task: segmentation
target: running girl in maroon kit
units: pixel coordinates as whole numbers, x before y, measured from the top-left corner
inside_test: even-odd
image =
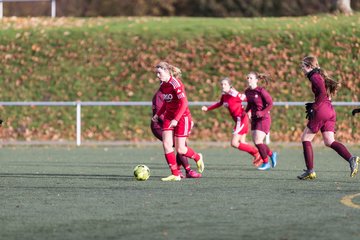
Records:
[[[229,78],[225,78],[221,80],[222,94],[220,101],[208,107],[204,106],[203,105],[202,110],[206,112],[223,106],[227,108],[235,123],[235,126],[233,130],[233,135],[231,141],[231,146],[242,151],[244,151],[252,155],[254,158],[253,162],[255,166],[259,167],[262,163],[261,156],[256,148],[246,143],[246,135],[248,132],[249,119],[241,103],[246,101],[246,96],[240,93],[232,87],[231,81]]]
[[[161,180],[164,181],[178,181],[181,179],[179,173],[176,162],[176,158],[174,153],[173,144],[178,153],[195,160],[199,172],[202,173],[204,169],[204,164],[202,154],[196,152],[185,144],[191,129],[192,123],[190,111],[188,107],[188,103],[183,83],[178,79],[174,78],[171,74],[173,66],[165,62],[160,62],[156,67],[156,72],[157,76],[161,82],[160,90],[164,97],[164,104],[151,119],[155,122],[157,122],[160,116],[164,114],[162,138],[165,157],[172,173],[173,174]]]
[[[313,150],[311,142],[319,130],[321,131],[325,145],[333,149],[350,164],[350,177],[354,177],[358,171],[358,165],[360,161],[359,157],[350,154],[346,147],[342,144],[336,141],[334,137],[336,120],[336,114],[331,102],[331,96],[335,94],[338,88],[338,83],[329,77],[324,70],[320,69],[317,58],[313,56],[308,56],[303,59],[301,66],[303,72],[310,81],[311,83],[311,89],[315,96],[315,103],[306,103],[306,116],[309,121],[304,131],[301,139],[303,147],[305,162],[307,168],[303,174],[297,177],[301,180],[316,179],[316,174],[313,165]]]
[[[180,154],[176,154],[176,158],[177,166],[181,179],[185,177],[182,173],[181,170],[181,166],[183,166],[186,172],[186,173],[186,178],[200,178],[201,174],[196,172],[192,170],[188,161],[188,158]],[[154,136],[161,141],[162,141],[162,137],[163,123],[164,116],[163,115],[159,116],[159,117],[157,122],[151,121],[151,129]],[[161,108],[164,102],[163,95],[160,90],[158,90],[153,97],[152,102],[152,106],[153,116],[155,115],[157,111]],[[173,76],[177,76],[179,74],[173,73],[172,74]]]
[[[245,110],[248,114],[251,109],[251,124],[252,136],[254,143],[259,151],[260,154],[263,161],[263,164],[257,170],[267,170],[271,168],[276,166],[277,162],[277,152],[272,152],[266,144],[264,144],[264,139],[269,132],[271,123],[270,110],[273,106],[273,102],[271,97],[269,93],[263,88],[258,86],[258,80],[268,82],[268,78],[265,74],[261,74],[254,72],[250,72],[247,77],[249,88],[246,89],[245,93],[248,103],[246,110]],[[271,167],[268,161],[268,156],[270,156],[271,162]]]

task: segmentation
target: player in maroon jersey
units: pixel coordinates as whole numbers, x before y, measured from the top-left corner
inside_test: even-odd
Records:
[[[355,116],[355,114],[359,113],[360,112],[360,108],[357,108],[352,110],[352,115]]]
[[[188,178],[200,178],[201,174],[196,172],[192,170],[188,161],[188,158],[182,155],[177,153],[176,156],[177,167],[181,178],[185,177],[182,173],[181,170],[181,166],[183,166],[186,172],[186,177]],[[151,129],[154,136],[161,141],[162,141],[162,132],[164,115],[160,115],[157,122],[151,121]],[[163,95],[160,90],[157,90],[152,100],[152,107],[153,117],[159,109],[160,109],[163,104],[164,100],[163,99]]]
[[[160,62],[156,67],[156,74],[160,81],[161,81],[160,90],[164,97],[164,104],[151,119],[157,123],[160,115],[164,114],[162,138],[165,157],[172,173],[173,174],[161,180],[164,181],[178,181],[181,179],[177,167],[173,146],[174,144],[176,152],[190,158],[194,159],[199,173],[202,173],[204,169],[204,164],[202,154],[196,152],[191,148],[186,145],[186,141],[192,126],[192,121],[184,86],[181,80],[175,78],[172,73],[174,72],[175,67],[165,62]]]
[[[254,157],[253,161],[254,165],[258,167],[262,164],[262,159],[256,147],[254,147],[246,143],[246,135],[248,132],[249,119],[243,108],[242,102],[246,102],[246,96],[240,93],[232,87],[231,81],[228,77],[221,80],[222,93],[220,101],[208,107],[203,105],[202,110],[206,112],[218,108],[222,106],[228,108],[229,112],[235,123],[233,130],[233,135],[231,141],[231,146],[242,151],[244,151],[250,154]]]
[[[246,98],[248,103],[245,111],[251,116],[251,124],[252,136],[254,143],[259,151],[260,154],[263,161],[263,164],[257,169],[262,170],[267,170],[271,168],[276,166],[277,162],[277,152],[272,152],[266,144],[264,144],[264,139],[269,132],[271,123],[270,110],[273,106],[273,102],[271,97],[269,93],[262,87],[258,87],[258,81],[264,81],[268,84],[268,77],[264,74],[260,74],[255,72],[251,72],[247,75],[247,79],[249,86],[245,91]],[[271,166],[268,160],[268,156],[270,156]]]
[[[303,59],[301,65],[302,71],[310,81],[312,91],[315,97],[315,102],[306,104],[306,110],[308,122],[301,138],[303,147],[305,162],[307,168],[304,173],[297,177],[302,180],[317,178],[314,170],[313,161],[314,156],[311,142],[319,130],[321,131],[325,145],[333,149],[350,164],[350,176],[353,177],[357,174],[360,158],[350,154],[347,148],[339,142],[335,141],[334,137],[336,120],[336,114],[331,102],[331,96],[335,94],[338,88],[338,83],[329,77],[324,70],[320,68],[317,58],[313,56],[308,56]]]

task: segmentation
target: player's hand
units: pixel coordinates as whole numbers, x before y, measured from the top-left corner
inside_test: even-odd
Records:
[[[153,123],[154,122],[158,122],[159,118],[159,117],[156,113],[152,118]]]
[[[208,107],[204,106],[202,106],[201,110],[205,112],[208,111]]]
[[[265,112],[263,111],[257,111],[256,113],[256,117],[259,118],[261,118],[265,116]]]
[[[356,108],[358,109],[353,109],[352,111],[352,115],[355,116],[355,114],[360,112],[360,108]]]
[[[172,127],[176,127],[178,123],[178,121],[174,119],[172,120],[171,121],[169,127],[171,128]]]
[[[313,103],[307,103],[305,104],[306,112],[305,110],[306,115],[306,119],[310,120],[314,118],[314,115],[315,113],[313,109]]]

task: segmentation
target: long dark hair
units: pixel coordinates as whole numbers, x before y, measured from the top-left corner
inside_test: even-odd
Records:
[[[340,86],[340,83],[336,81],[329,76],[326,71],[320,68],[317,58],[314,56],[308,56],[304,58],[302,63],[308,67],[310,67],[314,69],[321,75],[325,82],[325,84],[326,90],[329,95],[336,95],[336,93],[338,90]]]

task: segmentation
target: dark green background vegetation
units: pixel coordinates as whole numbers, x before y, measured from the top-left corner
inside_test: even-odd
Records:
[[[359,64],[360,14],[349,16],[322,15],[309,17],[283,18],[136,18],[56,18],[29,18],[5,19],[0,22],[0,81],[1,85],[0,100],[6,101],[150,101],[158,85],[152,67],[163,59],[181,68],[189,101],[218,101],[220,94],[219,79],[227,75],[233,79],[235,88],[242,92],[246,87],[245,75],[251,71],[268,72],[272,77],[272,82],[266,87],[276,101],[313,101],[308,81],[301,74],[299,64],[304,55],[311,54],[318,56],[321,66],[343,85],[334,101],[359,101],[360,81]],[[4,139],[48,140],[75,139],[75,107],[1,107],[1,116],[6,121],[2,133]],[[89,140],[149,140],[153,138],[148,128],[151,114],[151,107],[83,107],[83,138]],[[228,140],[233,124],[225,109],[203,114],[198,107],[191,107],[196,125],[191,138],[198,140]],[[272,111],[273,121],[271,136],[273,141],[298,141],[305,124],[303,107],[275,107]],[[338,138],[343,141],[355,142],[360,138],[359,121],[350,116],[351,107],[338,107]]]
[[[334,4],[335,0],[320,0],[316,1],[302,0],[165,0],[75,0],[56,0],[57,6],[57,16],[97,17],[98,16],[190,16],[223,17],[248,17],[271,16],[300,16],[323,13],[333,12],[335,9]],[[49,16],[51,11],[49,2],[32,2],[30,3],[18,2],[16,3],[5,3],[4,13],[6,17],[12,15],[19,16]],[[360,0],[351,0],[351,7],[356,11],[360,10]]]

